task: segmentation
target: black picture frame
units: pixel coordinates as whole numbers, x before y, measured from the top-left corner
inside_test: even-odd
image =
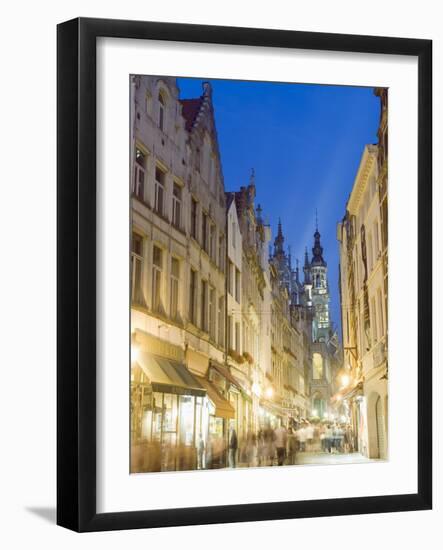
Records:
[[[432,44],[430,40],[348,35],[135,21],[79,18],[59,24],[57,31],[57,112],[57,232],[57,317],[57,524],[79,532],[312,517],[431,509],[432,503],[432,155]],[[418,355],[418,490],[416,494],[235,505],[97,514],[96,508],[96,251],[96,41],[97,37],[106,37],[287,48],[415,56],[418,60]]]

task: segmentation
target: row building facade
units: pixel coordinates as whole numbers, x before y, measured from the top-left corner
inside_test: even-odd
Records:
[[[342,222],[338,224],[338,237],[340,253],[340,287],[344,352],[343,389],[336,395],[348,406],[356,437],[355,445],[361,453],[370,458],[386,459],[388,455],[388,295],[387,265],[388,261],[387,206],[387,89],[376,89],[376,94],[380,97],[381,107],[380,123],[378,133],[378,144],[365,147]]]
[[[203,468],[226,465],[226,445],[231,429],[242,439],[270,425],[291,425],[314,414],[324,418],[329,409],[330,389],[325,387],[333,378],[337,350],[333,347],[334,333],[329,322],[327,270],[322,254],[318,229],[315,234],[312,260],[305,260],[304,281],[300,281],[299,268],[293,269],[290,255],[285,249],[282,227],[279,223],[273,251],[269,253],[271,229],[256,201],[255,174],[251,174],[249,183],[229,193],[225,188],[216,128],[211,85],[205,81],[200,98],[181,99],[175,77],[133,76],[131,82],[131,467],[133,472]]]

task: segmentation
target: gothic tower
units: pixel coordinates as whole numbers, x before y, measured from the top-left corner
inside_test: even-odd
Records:
[[[312,304],[314,309],[313,328],[313,342],[327,342],[330,336],[329,297],[329,289],[327,275],[327,264],[323,257],[323,250],[320,239],[321,236],[317,226],[314,235],[314,246],[312,249],[312,259],[310,263],[309,270],[310,282],[312,286],[311,295],[312,293]]]

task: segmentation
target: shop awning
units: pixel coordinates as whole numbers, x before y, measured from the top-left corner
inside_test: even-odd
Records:
[[[183,395],[189,395],[205,397],[206,391],[198,381],[196,376],[192,375],[185,365],[175,361],[141,351],[137,360],[137,362],[148,378],[152,387],[153,391]]]
[[[331,401],[334,402],[349,399],[363,394],[363,383],[360,381],[350,388],[348,387],[343,389],[339,391],[333,396],[332,395]]]
[[[215,416],[228,419],[235,419],[235,410],[231,404],[224,398],[218,393],[214,385],[208,380],[198,376],[199,383],[206,389],[208,398],[211,400],[215,407]]]

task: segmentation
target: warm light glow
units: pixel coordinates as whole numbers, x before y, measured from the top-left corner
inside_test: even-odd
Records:
[[[258,397],[262,396],[261,395],[261,388],[259,384],[257,383],[253,383],[252,386],[252,392]]]
[[[346,374],[343,374],[341,377],[341,381],[342,387],[346,387],[349,386],[350,382],[350,376]]]
[[[318,412],[317,409],[313,409],[312,411],[312,415],[314,416],[318,416]]]
[[[272,387],[268,387],[266,390],[265,394],[268,399],[269,397],[269,399],[273,397],[274,392]]]

